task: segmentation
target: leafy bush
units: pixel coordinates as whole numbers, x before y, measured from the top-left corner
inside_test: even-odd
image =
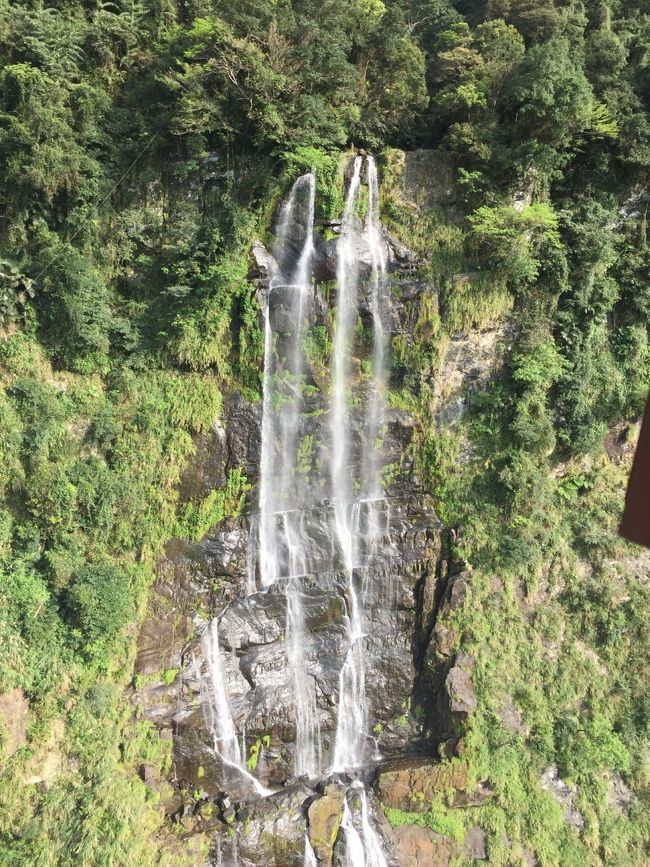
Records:
[[[86,566],[73,575],[67,588],[65,598],[67,611],[73,623],[81,632],[82,638],[86,647],[105,644],[109,645],[114,638],[130,621],[134,612],[133,592],[129,576],[108,562]]]

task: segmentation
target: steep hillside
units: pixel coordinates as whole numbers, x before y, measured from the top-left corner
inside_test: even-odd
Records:
[[[315,171],[317,256],[313,273],[320,304],[305,347],[314,420],[328,409],[337,300],[336,248],[353,153],[375,154],[380,180],[379,213],[392,307],[384,428],[378,440],[384,492],[397,503],[386,553],[402,598],[385,609],[365,647],[373,734],[387,763],[368,781],[373,818],[404,864],[641,865],[648,859],[648,557],[615,535],[639,417],[650,383],[650,271],[647,232],[650,161],[650,18],[642,0],[602,2],[401,0],[100,3],[0,1],[0,644],[0,865],[200,864],[229,826],[266,833],[280,811],[251,812],[224,801],[199,701],[201,672],[191,665],[204,622],[242,600],[248,528],[258,500],[268,253],[277,235],[278,206],[300,174]],[[301,864],[304,830],[323,824],[324,839],[311,835],[318,863],[327,863],[345,817],[340,794],[325,790],[308,813],[312,789],[295,796],[290,809],[302,821],[294,852],[255,837],[241,856],[247,865]],[[243,760],[268,785],[287,788],[292,760],[291,713],[270,695],[247,697],[263,710]],[[314,582],[311,616],[322,640],[322,681],[335,687],[345,635],[345,611],[323,601]],[[353,410],[368,399],[372,309],[366,300],[355,329]],[[270,591],[266,632],[255,642],[269,671],[277,671],[284,610]],[[301,467],[315,485],[320,459],[304,440]],[[246,651],[242,623],[232,620],[228,650]],[[181,701],[196,714],[190,726],[174,718]],[[333,733],[337,700],[321,710]],[[356,210],[369,219],[365,180]]]

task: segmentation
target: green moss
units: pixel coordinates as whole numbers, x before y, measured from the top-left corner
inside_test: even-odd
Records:
[[[408,813],[395,808],[384,808],[384,812],[391,826],[398,827],[405,825],[415,825],[428,828],[436,833],[451,837],[457,842],[462,842],[465,832],[466,825],[462,813],[445,807],[440,801],[435,801],[427,812]]]

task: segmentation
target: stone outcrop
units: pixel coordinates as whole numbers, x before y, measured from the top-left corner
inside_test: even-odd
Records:
[[[0,742],[6,755],[10,756],[28,743],[26,734],[28,721],[29,703],[21,688],[15,688],[0,695]]]
[[[449,867],[460,853],[458,845],[454,840],[434,832],[427,828],[414,825],[404,825],[394,829],[401,867]]]
[[[323,794],[312,801],[308,808],[309,836],[316,855],[323,867],[331,867],[333,854],[333,849],[341,824],[345,794],[345,787],[335,784],[330,784],[324,787]]]
[[[542,773],[541,780],[541,784],[542,788],[549,792],[557,802],[564,810],[564,818],[567,823],[578,829],[584,828],[584,818],[577,808],[575,803],[577,795],[577,787],[569,785],[560,778],[557,766],[553,763]]]
[[[462,651],[457,656],[454,664],[447,675],[446,686],[450,701],[450,708],[452,712],[462,718],[466,717],[476,709],[477,703],[472,682],[472,675],[475,665],[475,659]]]
[[[377,780],[377,792],[382,805],[406,812],[425,812],[429,810],[433,801],[439,797],[452,798],[452,802],[467,792],[468,786],[468,769],[465,761],[459,760],[441,765],[439,761],[424,757],[406,757],[384,764],[378,769]]]

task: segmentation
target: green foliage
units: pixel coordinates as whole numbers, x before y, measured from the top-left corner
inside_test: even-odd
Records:
[[[558,217],[548,204],[526,205],[521,211],[504,205],[496,208],[481,206],[468,217],[470,229],[468,243],[476,261],[488,263],[487,269],[491,272],[491,278],[515,289],[532,282],[538,277],[541,265],[540,254],[559,246]]]
[[[229,470],[226,487],[222,489],[214,489],[200,503],[188,503],[184,505],[179,518],[176,535],[198,541],[213,527],[227,517],[236,517],[241,514],[246,494],[251,488],[241,470]]]
[[[456,554],[474,568],[471,604],[457,612],[457,628],[479,660],[474,679],[480,707],[465,740],[471,773],[494,783],[495,799],[471,815],[489,831],[489,862],[506,865],[533,852],[540,864],[642,863],[648,810],[640,800],[628,816],[615,816],[605,805],[603,775],[616,769],[637,790],[647,783],[640,761],[649,711],[640,688],[647,670],[646,591],[626,574],[616,528],[625,473],[622,461],[602,456],[603,435],[639,414],[650,380],[647,196],[650,144],[647,14],[639,3],[583,4],[522,0],[452,3],[442,0],[223,3],[36,4],[0,0],[0,570],[1,689],[24,688],[34,723],[28,750],[38,758],[51,729],[60,732],[63,770],[49,787],[24,786],[26,757],[3,764],[0,785],[0,847],[8,864],[180,864],[184,860],[173,846],[166,855],[154,796],[134,774],[138,762],[169,765],[150,727],[131,723],[122,693],[133,657],[132,626],[143,609],[156,555],[175,532],[196,539],[225,516],[238,514],[249,486],[240,471],[231,472],[224,488],[177,508],[177,483],[194,449],[193,434],[212,428],[225,393],[259,398],[262,338],[256,288],[248,279],[250,242],[266,233],[277,197],[300,172],[317,169],[319,219],[334,219],[341,211],[344,150],[354,145],[381,151],[383,220],[421,257],[417,279],[429,284],[405,334],[394,338],[388,404],[417,415],[420,427],[404,461],[414,459],[446,525],[460,527]],[[500,378],[472,398],[472,416],[459,429],[438,434],[434,422],[436,381],[447,336],[509,319]],[[539,788],[539,771],[553,760],[566,778],[578,781],[586,826],[581,838],[567,826],[555,801]],[[423,195],[413,204],[403,155],[385,146],[434,148]],[[304,346],[315,381],[324,383],[331,349],[327,330],[314,328]],[[506,689],[520,707],[529,736],[503,731],[496,700]],[[439,833],[461,834],[458,816],[436,804],[422,821]],[[306,439],[300,445],[301,470],[308,471],[314,445]],[[401,471],[401,461],[386,467],[387,483]]]
[[[462,841],[465,831],[465,823],[462,814],[458,811],[451,810],[443,805],[441,801],[437,800],[431,804],[428,810],[424,812],[413,813],[405,812],[395,808],[385,808],[386,817],[392,827],[399,827],[406,824],[427,828],[436,833],[451,837],[458,842]]]

